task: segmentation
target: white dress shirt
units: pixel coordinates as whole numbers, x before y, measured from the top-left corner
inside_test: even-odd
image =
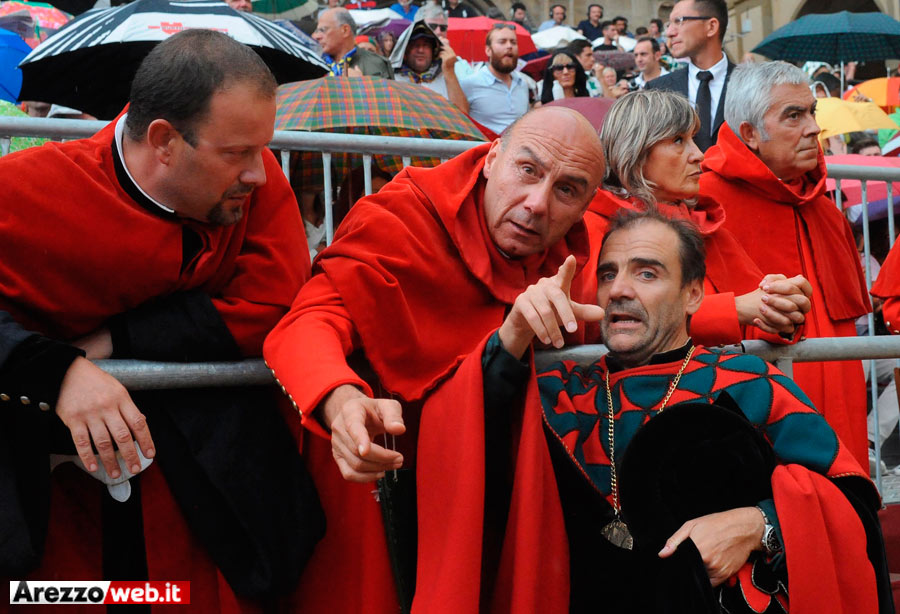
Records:
[[[712,79],[709,83],[711,99],[711,115],[708,126],[713,127],[719,103],[725,84],[727,73],[728,61],[723,52],[722,58],[708,70],[712,75]],[[693,62],[688,62],[688,97],[692,105],[696,108],[696,100],[700,82],[696,75],[702,70],[694,65]]]

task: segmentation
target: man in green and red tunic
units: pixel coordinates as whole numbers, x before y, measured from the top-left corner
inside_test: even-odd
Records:
[[[604,238],[598,266],[598,306],[576,304],[568,296],[575,269],[571,258],[554,277],[543,279],[520,295],[504,322],[432,396],[423,409],[422,424],[443,425],[456,445],[420,441],[419,472],[435,471],[439,467],[484,465],[485,484],[481,493],[448,471],[433,490],[459,503],[438,517],[449,535],[460,535],[456,527],[480,526],[484,550],[499,549],[497,569],[474,569],[470,581],[483,583],[487,572],[509,598],[507,611],[527,611],[529,604],[516,602],[519,584],[540,580],[549,594],[569,595],[551,611],[890,612],[892,605],[877,516],[879,497],[866,474],[804,394],[791,380],[757,357],[696,346],[687,333],[689,320],[702,303],[705,265],[702,238],[693,225],[652,212],[622,212]],[[763,478],[765,493],[742,504],[682,518],[655,545],[636,529],[684,503],[663,498],[659,509],[620,508],[623,496],[662,485],[629,482],[622,461],[634,439],[666,408],[691,421],[691,412],[723,412],[742,421],[774,461]],[[547,344],[578,320],[599,320],[609,354],[587,367],[564,361],[533,375],[528,351],[534,337]],[[736,471],[695,490],[714,502],[744,476],[739,463]],[[420,523],[439,510],[422,505],[438,495],[419,489]],[[452,551],[470,546],[458,537],[430,556],[450,556]],[[695,480],[677,474],[688,483],[710,479],[698,465]],[[498,505],[498,492],[504,496],[501,518],[485,504]],[[524,414],[513,410],[516,397],[524,397]],[[656,453],[645,446],[637,463]],[[724,457],[732,441],[718,443]],[[684,449],[683,456],[696,457],[694,449]],[[481,388],[483,403],[471,391]],[[551,568],[564,573],[536,573]],[[634,529],[633,546],[626,537]]]

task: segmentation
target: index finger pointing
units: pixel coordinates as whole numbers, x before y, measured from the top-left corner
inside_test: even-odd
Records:
[[[681,526],[666,542],[664,546],[657,555],[661,558],[665,558],[672,555],[686,538],[689,537],[693,524],[690,520]]]
[[[556,277],[558,280],[560,286],[566,294],[568,296],[569,295],[571,283],[574,278],[576,269],[576,260],[574,255],[569,255],[564,262],[559,268]]]

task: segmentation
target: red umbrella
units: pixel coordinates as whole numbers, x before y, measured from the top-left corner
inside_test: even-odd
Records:
[[[864,156],[856,154],[825,156],[826,163],[831,164],[885,167],[900,167],[900,158],[892,158],[880,156]],[[841,183],[841,190],[845,197],[841,207],[846,208],[861,203],[861,180],[843,179]],[[887,184],[883,181],[867,181],[867,198],[869,202],[887,199]],[[895,199],[900,193],[900,182],[893,182],[893,195]],[[827,191],[835,190],[836,181],[829,178],[827,182]]]
[[[544,72],[552,56],[549,54],[527,61],[522,70],[536,81],[540,81],[543,77]]]
[[[520,25],[491,19],[487,17],[475,17],[471,18],[449,18],[447,36],[451,46],[458,56],[470,61],[482,61],[487,59],[484,52],[487,33],[497,24],[503,24],[515,27],[518,44],[518,52],[520,56],[537,51],[536,47],[529,33]]]

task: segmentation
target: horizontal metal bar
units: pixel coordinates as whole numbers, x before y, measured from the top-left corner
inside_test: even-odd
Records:
[[[900,180],[900,167],[890,167],[847,165],[827,164],[827,174],[830,179],[838,179],[874,180],[895,182]]]
[[[130,390],[170,389],[262,385],[274,384],[274,377],[261,359],[250,359],[245,361],[231,362],[176,363],[132,360],[99,360],[95,363],[102,369],[112,375]]]
[[[273,376],[261,359],[250,359],[239,362],[169,363],[128,360],[97,360],[97,365],[118,379],[128,388],[134,390],[257,385],[274,384]],[[726,346],[730,349],[756,355],[773,362],[779,359],[790,359],[796,362],[885,358],[900,358],[900,337],[881,336],[877,337],[849,337],[808,339],[793,345],[774,345],[758,340],[743,341],[743,346]],[[594,362],[608,351],[603,345],[584,345],[561,350],[536,352],[536,366],[541,369],[561,360],[571,360],[584,365]]]
[[[309,151],[363,153],[370,154],[420,155],[439,157],[452,157],[482,143],[477,141],[460,141],[433,139],[293,131],[276,131],[270,144],[272,148]],[[54,139],[72,139],[89,137],[105,126],[107,122],[95,121],[22,117],[0,117],[0,136],[36,136]]]

